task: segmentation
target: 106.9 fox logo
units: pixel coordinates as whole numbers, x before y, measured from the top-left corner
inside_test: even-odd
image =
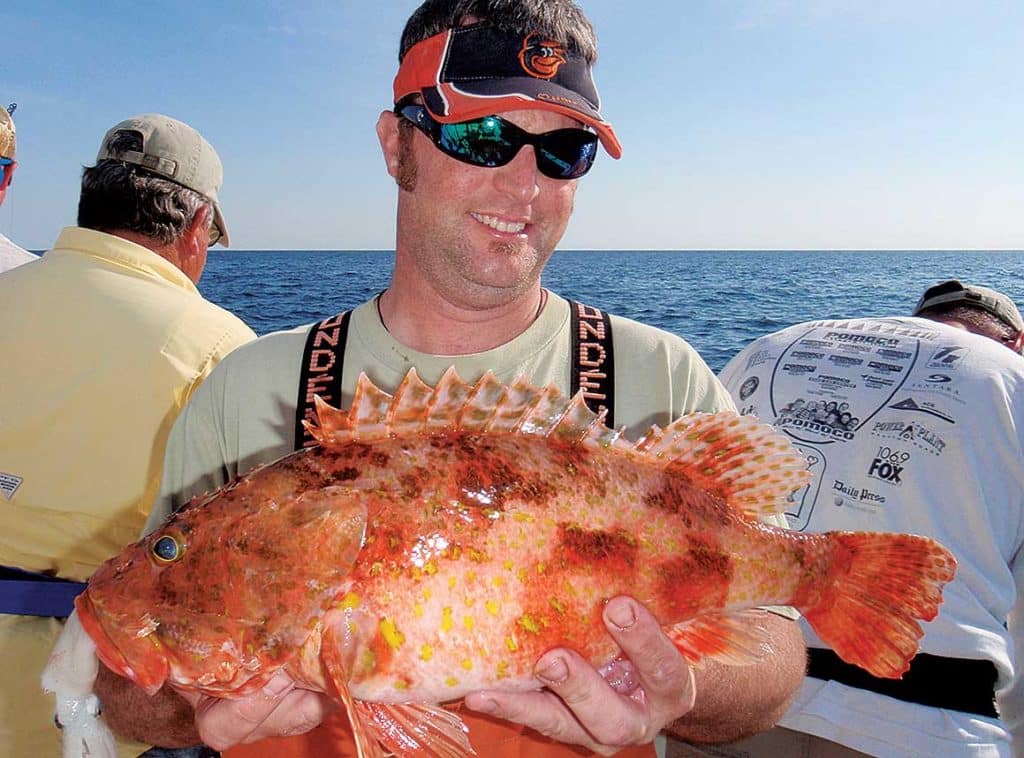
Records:
[[[887,446],[879,448],[876,456],[871,463],[867,473],[871,477],[895,486],[899,486],[903,483],[901,477],[907,463],[911,457],[909,453],[893,449]]]

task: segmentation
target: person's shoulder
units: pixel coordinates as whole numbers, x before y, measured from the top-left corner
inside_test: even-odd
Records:
[[[258,337],[237,348],[226,357],[221,365],[228,364],[226,370],[257,365],[263,363],[294,359],[297,366],[301,358],[307,336],[312,325],[307,324],[288,330],[274,331]]]

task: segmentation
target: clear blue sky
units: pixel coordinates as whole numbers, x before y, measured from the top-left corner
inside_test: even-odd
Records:
[[[568,249],[961,249],[1024,248],[1024,2],[1017,0],[581,0],[598,31],[601,55],[596,71],[605,116],[614,124],[625,150],[621,162],[603,154],[577,194],[577,210],[561,247]],[[16,101],[20,168],[0,214],[0,230],[30,249],[48,248],[62,226],[74,223],[81,166],[92,163],[103,132],[125,116],[159,110],[191,123],[215,145],[226,167],[221,203],[238,249],[392,249],[395,189],[385,172],[374,132],[376,116],[389,105],[399,32],[416,0],[326,0],[221,2],[4,0],[0,8],[0,102]]]

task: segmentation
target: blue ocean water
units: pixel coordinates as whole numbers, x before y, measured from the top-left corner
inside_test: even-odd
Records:
[[[737,251],[733,252],[601,251],[558,251],[545,270],[543,284],[551,290],[615,313],[666,329],[687,339],[717,373],[737,351],[757,336],[807,319],[909,314],[924,288],[951,277],[1000,289],[1024,307],[1024,251],[867,251]],[[240,316],[259,334],[312,322],[357,305],[388,286],[393,253],[378,251],[241,251],[213,249],[200,285],[203,295]]]

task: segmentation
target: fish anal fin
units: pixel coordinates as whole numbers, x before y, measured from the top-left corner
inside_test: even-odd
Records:
[[[737,612],[704,614],[666,629],[666,634],[688,662],[699,666],[702,660],[709,659],[728,665],[750,665],[763,659],[772,653],[768,635],[761,623],[767,612],[759,609],[747,609]]]
[[[352,696],[348,686],[348,672],[344,660],[345,645],[338,635],[339,626],[333,625],[327,627],[324,631],[321,650],[321,658],[326,674],[326,681],[330,690],[330,694],[343,703],[348,717],[359,758],[384,758],[384,754],[356,701]]]
[[[784,512],[789,495],[810,481],[806,461],[785,436],[750,416],[740,416],[730,410],[716,413],[693,413],[681,417],[668,426],[662,435],[644,442],[642,449],[644,454],[662,462],[663,466],[700,488],[720,497],[734,510],[751,519]]]
[[[468,740],[468,728],[457,714],[440,706],[420,703],[392,704],[358,701],[356,707],[367,726],[385,750],[395,755],[440,758],[458,758],[469,755],[476,755]]]
[[[926,537],[902,534],[834,532],[821,535],[833,543],[836,556],[832,563],[837,569],[827,578],[826,589],[811,603],[793,602],[817,634],[843,660],[861,667],[877,677],[898,678],[908,669],[923,632],[918,620],[930,621],[937,615],[944,585],[955,577],[956,559],[942,545]]]

